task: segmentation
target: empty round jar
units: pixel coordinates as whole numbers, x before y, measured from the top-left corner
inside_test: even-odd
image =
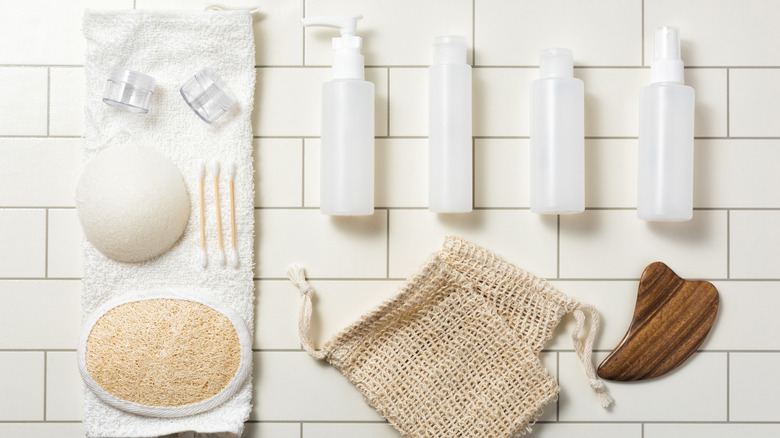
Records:
[[[123,110],[136,113],[144,114],[148,113],[156,82],[154,78],[145,74],[120,67],[115,67],[107,81],[104,93],[103,102]]]
[[[197,73],[182,86],[180,90],[182,96],[186,102],[201,119],[210,124],[216,120],[226,112],[236,103],[236,99],[232,93],[224,83],[210,70],[205,68]]]

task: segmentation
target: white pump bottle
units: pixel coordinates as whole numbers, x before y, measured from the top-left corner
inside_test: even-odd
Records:
[[[342,17],[326,16],[301,19],[303,26],[320,26],[340,28],[341,37],[331,40],[334,51],[331,80],[323,84],[321,115],[321,181],[320,210],[323,215],[372,215],[374,211],[374,84],[364,80],[364,59],[361,53],[362,39],[355,35],[358,20],[363,16]]]
[[[573,52],[568,48],[552,48],[542,51],[540,61],[540,78],[532,82],[531,90],[531,106],[530,159],[531,193],[530,204],[532,212],[543,214],[569,214],[582,212],[584,208],[584,90],[583,80],[573,77]]]
[[[651,85],[642,88],[640,95],[639,141],[638,152],[638,186],[637,213],[639,218],[650,221],[684,221],[692,219],[694,127],[694,88],[684,85],[683,63],[680,57],[680,45],[677,27],[659,27],[655,35],[655,59],[651,65]]]

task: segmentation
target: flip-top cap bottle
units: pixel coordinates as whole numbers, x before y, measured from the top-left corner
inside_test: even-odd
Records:
[[[321,182],[320,207],[321,213],[329,215],[372,215],[374,210],[374,84],[364,80],[364,59],[361,53],[362,39],[355,35],[358,21],[362,15],[348,17],[326,16],[301,19],[303,26],[321,26],[339,28],[341,36],[332,40],[333,54],[332,79],[324,84],[322,90],[321,125]]]
[[[531,192],[530,205],[533,212],[544,214],[567,214],[583,212],[584,208],[584,87],[582,80],[573,77],[573,52],[568,48],[552,48],[542,51],[540,59],[540,78],[532,82],[531,91],[531,129],[530,133],[531,157],[530,175],[531,179]]]
[[[680,43],[677,27],[659,27],[655,34],[655,59],[651,65],[651,85],[642,88],[640,95],[640,116],[639,125],[637,214],[640,219],[652,221],[683,221],[692,219],[693,178],[694,100],[694,88],[684,85],[683,62],[680,57]]]
[[[444,36],[434,38],[433,63],[429,69],[429,210],[438,213],[453,213],[470,212],[472,208],[472,160],[472,75],[471,66],[467,64],[467,42],[463,36]]]

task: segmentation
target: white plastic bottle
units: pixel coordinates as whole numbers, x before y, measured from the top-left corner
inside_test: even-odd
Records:
[[[693,177],[694,101],[694,89],[684,84],[683,62],[680,58],[680,46],[677,27],[659,27],[655,35],[655,59],[651,65],[651,85],[642,88],[640,96],[639,142],[638,149],[638,185],[637,214],[640,219],[652,221],[684,221],[692,219]]]
[[[343,17],[307,17],[301,20],[303,26],[320,26],[340,28],[341,37],[333,39],[334,55],[332,69],[332,79],[324,84],[322,89],[321,144],[321,184],[320,207],[321,213],[329,215],[373,215],[374,208],[374,84],[364,80],[364,59],[361,53],[362,39],[355,35],[358,20],[363,16]]]
[[[434,38],[433,63],[429,69],[429,210],[438,213],[457,213],[470,212],[472,208],[472,175],[473,171],[472,136],[472,75],[471,66],[466,63],[467,42],[463,36],[445,36]]]
[[[542,51],[540,61],[540,78],[532,82],[531,91],[531,129],[530,133],[531,157],[531,211],[542,214],[565,214],[578,213],[584,211],[584,86],[581,80],[573,77],[573,55],[571,49],[561,48],[552,48]]]

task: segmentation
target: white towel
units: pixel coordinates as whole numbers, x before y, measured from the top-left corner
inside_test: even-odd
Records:
[[[244,320],[252,334],[254,293],[253,276],[254,203],[251,113],[254,101],[255,69],[252,17],[248,11],[199,12],[179,11],[88,11],[84,15],[83,31],[87,41],[86,60],[86,106],[85,159],[92,157],[95,148],[112,146],[105,139],[114,136],[114,143],[128,141],[128,135],[114,135],[118,132],[129,132],[129,141],[160,151],[174,161],[183,175],[191,200],[191,217],[184,235],[172,249],[156,259],[138,264],[119,263],[104,256],[88,243],[84,244],[84,270],[82,304],[82,321],[107,300],[135,290],[149,290],[160,286],[192,287],[210,290],[224,304],[233,308]],[[84,425],[89,437],[151,437],[180,432],[216,433],[226,437],[240,436],[251,409],[251,378],[233,397],[213,410],[183,418],[157,418],[132,415],[107,405],[86,389],[84,393]],[[237,244],[240,262],[238,269],[216,266],[217,245],[213,182],[206,184],[206,194],[209,267],[202,270],[199,261],[200,236],[199,213],[199,163],[212,160],[235,162]],[[184,102],[179,92],[180,86],[203,67],[208,67],[222,78],[237,98],[237,105],[213,125],[206,125]],[[115,65],[145,73],[158,80],[148,115],[131,114],[106,105],[101,100],[106,80]],[[220,183],[223,234],[227,250],[230,246],[230,230],[228,185],[223,174]]]

